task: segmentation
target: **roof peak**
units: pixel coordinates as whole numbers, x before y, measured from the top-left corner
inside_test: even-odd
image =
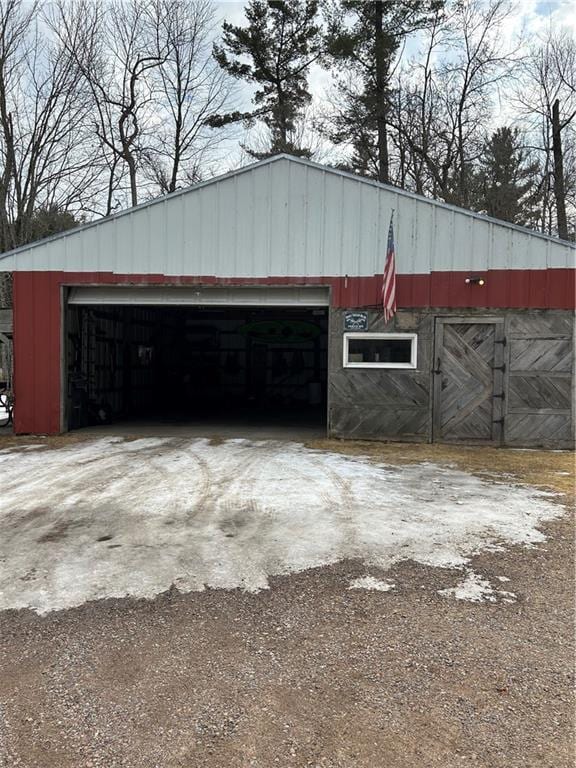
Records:
[[[198,183],[152,199],[109,216],[100,218],[42,239],[18,247],[0,254],[0,262],[5,258],[43,245],[50,242],[72,236],[87,229],[103,225],[152,206],[161,204],[175,198],[201,189],[207,186],[225,181],[236,176],[253,171],[279,161],[285,161],[326,173],[337,175],[355,182],[386,190],[396,195],[442,208],[504,228],[515,230],[554,243],[568,246],[576,249],[576,245],[528,228],[507,222],[463,208],[402,189],[398,187],[327,165],[321,164],[307,158],[298,157],[287,153],[279,153],[232,170]]]

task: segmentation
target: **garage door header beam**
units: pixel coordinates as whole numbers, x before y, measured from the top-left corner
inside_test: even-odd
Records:
[[[120,286],[85,286],[71,288],[67,303],[74,305],[137,305],[204,306],[208,305],[221,306],[300,306],[304,307],[329,306],[329,289],[325,287],[243,287],[227,286],[211,287],[195,286],[191,287],[167,286],[156,287]]]

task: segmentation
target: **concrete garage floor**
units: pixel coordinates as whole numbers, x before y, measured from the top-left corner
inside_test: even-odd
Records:
[[[111,424],[86,427],[74,431],[74,434],[96,436],[120,436],[202,438],[215,438],[228,439],[243,438],[257,440],[284,440],[307,441],[324,438],[328,429],[321,423],[313,421],[280,421],[263,420],[261,424],[253,419],[227,418],[217,419],[212,417],[203,421],[198,419],[189,422],[177,421],[137,421],[115,422]]]
[[[0,656],[0,754],[6,766],[367,766],[572,766],[573,535],[571,517],[565,513],[573,492],[573,457],[569,454],[317,441],[310,447],[277,441],[89,438],[78,436],[46,440],[0,439]]]

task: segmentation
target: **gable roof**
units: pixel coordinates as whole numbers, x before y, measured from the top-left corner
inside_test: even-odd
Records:
[[[401,255],[397,263],[399,273],[461,269],[574,267],[574,245],[515,225],[291,155],[277,155],[204,182],[1,254],[0,270],[109,271],[119,273],[236,276],[362,274],[379,274],[391,210],[396,209],[396,241]]]

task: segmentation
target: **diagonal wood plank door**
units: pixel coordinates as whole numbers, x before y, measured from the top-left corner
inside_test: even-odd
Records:
[[[503,339],[502,334],[503,326],[501,322],[488,322],[438,318],[436,322],[436,364],[434,379],[434,401],[433,436],[435,441],[492,442],[500,440],[502,432],[503,367],[502,356]]]

